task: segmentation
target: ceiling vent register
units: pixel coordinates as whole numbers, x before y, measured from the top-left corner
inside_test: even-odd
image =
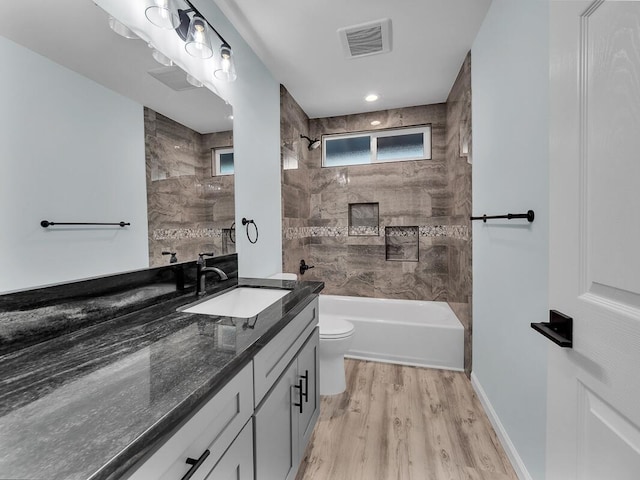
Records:
[[[391,19],[383,19],[372,22],[338,29],[338,33],[346,58],[354,58],[390,52],[391,50]]]

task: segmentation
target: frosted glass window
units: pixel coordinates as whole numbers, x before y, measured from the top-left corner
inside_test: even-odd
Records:
[[[414,134],[387,136],[377,138],[377,161],[381,162],[401,160],[412,158],[417,159],[424,158],[425,143],[423,133],[414,133]]]
[[[216,149],[212,150],[213,155],[212,156],[213,163],[212,168],[214,175],[230,175],[234,174],[234,155],[233,148],[229,147],[230,148],[224,148]]]
[[[365,164],[371,163],[371,137],[369,135],[365,136],[336,138],[329,138],[325,141],[324,156],[324,166],[330,167],[333,166],[339,166]]]
[[[329,135],[323,136],[323,167],[330,167],[402,161],[431,159],[431,125],[416,127],[408,127],[399,129],[370,131],[365,133]]]

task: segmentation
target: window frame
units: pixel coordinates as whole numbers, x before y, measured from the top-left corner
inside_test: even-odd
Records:
[[[222,173],[220,170],[220,157],[222,154],[226,154],[230,153],[234,154],[234,150],[233,146],[224,147],[212,148],[212,176],[226,176],[235,174],[235,154],[234,157],[234,167],[233,172],[229,173]]]
[[[322,135],[322,168],[329,168],[351,166],[357,166],[420,160],[431,160],[433,148],[432,133],[432,124],[424,124],[404,127],[353,132],[338,134],[328,134]],[[363,163],[347,164],[330,166],[326,165],[326,147],[327,141],[339,139],[365,137],[369,136],[370,144],[370,163]],[[379,160],[377,152],[377,139],[381,137],[388,137],[414,134],[421,132],[426,140],[428,134],[429,141],[428,150],[425,148],[424,155],[401,158],[390,160]]]

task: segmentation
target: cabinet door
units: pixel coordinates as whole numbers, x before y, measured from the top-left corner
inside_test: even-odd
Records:
[[[297,364],[295,361],[290,364],[264,401],[255,415],[255,480],[289,480],[294,478],[297,471],[299,459],[298,434],[298,407],[293,406],[299,399],[298,389],[293,387],[297,384]]]
[[[318,299],[316,298],[309,304],[287,325],[257,353],[254,359],[254,381],[255,407],[257,407],[275,382],[295,357],[297,353],[318,323]]]
[[[302,412],[299,419],[299,435],[300,453],[302,456],[309,441],[320,412],[319,377],[319,332],[317,327],[313,332],[300,352],[297,361],[298,378],[303,380],[303,387]]]
[[[250,420],[220,460],[204,479],[207,480],[254,480],[253,445],[253,426]]]

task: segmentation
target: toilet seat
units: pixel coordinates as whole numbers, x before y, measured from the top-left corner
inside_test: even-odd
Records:
[[[355,329],[352,323],[337,317],[333,317],[321,316],[321,319],[319,329],[320,339],[339,339],[348,337],[352,335]]]

